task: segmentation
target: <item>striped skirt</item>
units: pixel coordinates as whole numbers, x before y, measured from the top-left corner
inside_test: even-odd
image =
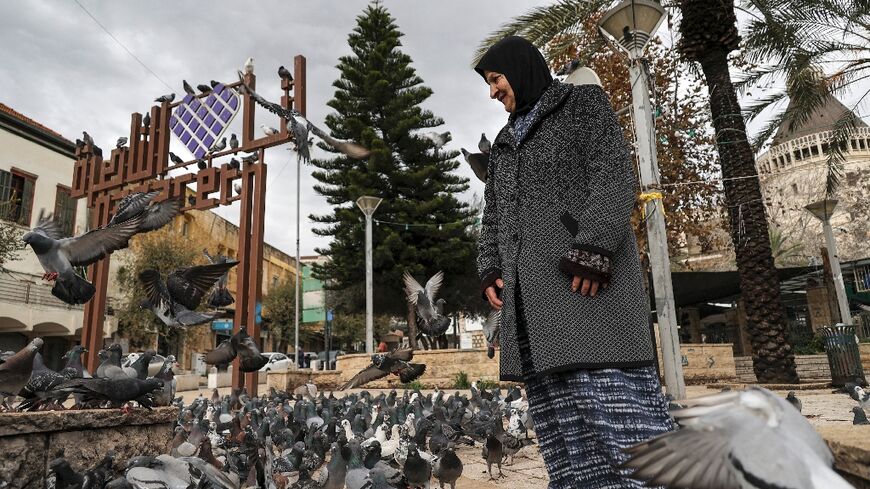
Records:
[[[526,390],[540,448],[550,479],[549,488],[616,489],[648,487],[641,482],[627,477],[628,472],[616,468],[627,458],[622,449],[674,429],[655,367],[614,369],[577,370],[538,377],[534,376],[520,298],[517,296],[518,314],[517,334],[526,380]]]

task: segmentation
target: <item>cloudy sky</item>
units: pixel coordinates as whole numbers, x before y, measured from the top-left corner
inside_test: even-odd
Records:
[[[170,91],[182,93],[182,78],[195,85],[213,79],[233,81],[237,70],[248,56],[254,56],[259,92],[276,101],[280,95],[276,73],[278,65],[292,67],[295,54],[307,56],[308,117],[318,125],[331,110],[325,104],[333,95],[332,82],[340,75],[336,67],[339,57],[351,53],[346,40],[368,0],[343,0],[230,2],[226,1],[154,1],[144,2],[79,0],[83,6],[157,76],[151,74],[109,36],[73,1],[27,1],[0,0],[0,55],[4,76],[0,77],[0,101],[74,140],[86,129],[101,147],[111,148],[116,138],[129,132],[129,116],[133,111],[146,112],[155,97]],[[435,94],[424,105],[446,121],[444,128],[454,135],[450,148],[474,147],[483,130],[493,137],[505,120],[505,113],[496,102],[489,100],[486,86],[470,68],[470,57],[480,40],[501,23],[537,4],[531,0],[467,1],[446,0],[434,2],[388,0],[384,2],[404,35],[402,49],[414,59],[414,68]],[[293,255],[296,227],[287,225],[295,219],[295,153],[276,148],[267,154],[268,173],[266,240]],[[316,246],[325,246],[328,240],[314,236],[307,215],[326,213],[330,207],[312,189],[311,167],[302,167],[302,215],[301,254],[313,254]],[[473,179],[466,200],[482,192],[482,186],[464,164],[460,173]],[[237,208],[218,208],[217,212],[236,222]],[[258,121],[277,127],[277,120],[258,110]],[[179,144],[173,151],[181,155],[189,155]],[[236,118],[233,132],[239,132],[240,117]]]

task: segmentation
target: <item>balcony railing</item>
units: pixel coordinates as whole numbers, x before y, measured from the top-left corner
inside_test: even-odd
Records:
[[[0,301],[6,302],[27,304],[63,308],[73,310],[82,310],[84,306],[78,305],[69,305],[58,299],[51,294],[51,286],[18,279],[7,274],[0,274]]]
[[[829,142],[833,135],[833,131],[822,131],[794,139],[772,147],[757,159],[758,172],[762,174],[775,173],[813,162],[825,162],[829,150]],[[849,139],[842,148],[845,155],[870,155],[870,127],[858,127],[853,130]]]

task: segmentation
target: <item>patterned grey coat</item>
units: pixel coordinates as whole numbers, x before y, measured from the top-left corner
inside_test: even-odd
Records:
[[[523,373],[516,333],[515,289],[519,282],[526,318],[535,376],[576,369],[641,367],[652,365],[654,357],[649,325],[649,302],[644,290],[636,242],[630,223],[630,214],[635,202],[636,184],[626,143],[604,90],[595,85],[575,86],[554,81],[541,97],[525,138],[518,145],[510,122],[494,140],[490,155],[482,226],[479,242],[478,270],[482,291],[500,277],[504,280],[500,334],[501,380],[522,381]],[[584,296],[570,289],[573,274],[609,283],[596,297]]]

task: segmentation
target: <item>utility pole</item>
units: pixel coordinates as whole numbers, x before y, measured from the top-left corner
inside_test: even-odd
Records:
[[[365,215],[365,256],[366,278],[366,353],[370,354],[374,353],[373,338],[373,285],[372,240],[372,216],[382,199],[377,197],[367,196],[362,196],[355,202]]]
[[[830,219],[838,202],[838,199],[826,199],[805,206],[805,209],[811,213],[822,222],[825,237],[827,253],[829,262],[841,320],[842,323],[849,325],[853,324],[838,256],[836,242],[834,237]]]
[[[652,275],[664,375],[667,392],[676,399],[685,399],[685,384],[683,374],[669,257],[657,158],[654,113],[650,105],[648,75],[643,54],[644,47],[663,19],[665,12],[659,3],[651,0],[625,0],[608,11],[599,22],[600,33],[611,39],[628,56],[630,79],[632,90],[632,111],[635,129],[636,147],[642,192],[640,196],[646,223],[650,263]]]

